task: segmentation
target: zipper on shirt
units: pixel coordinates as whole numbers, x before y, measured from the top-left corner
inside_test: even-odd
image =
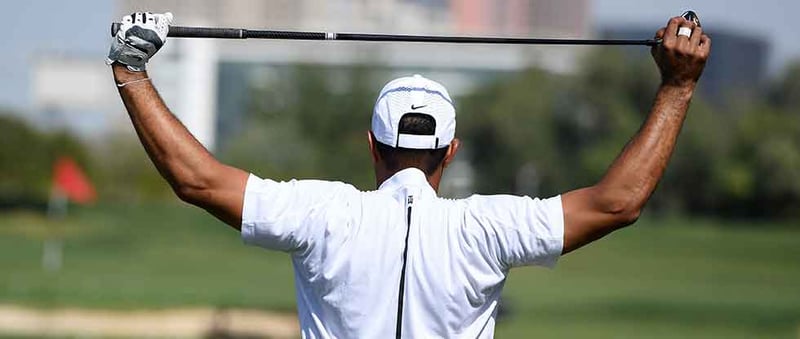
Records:
[[[403,255],[403,261],[399,286],[396,330],[396,338],[400,339],[402,335],[402,328],[403,310],[406,268],[407,264],[408,242],[410,231],[413,200],[413,195],[409,195],[407,198],[407,225]]]

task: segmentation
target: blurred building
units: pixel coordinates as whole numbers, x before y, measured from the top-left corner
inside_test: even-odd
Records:
[[[587,34],[588,17],[590,4],[588,0],[567,0],[557,1],[535,0],[504,0],[500,1],[484,0],[451,0],[450,5],[450,10],[454,17],[454,24],[457,32],[472,34],[491,33],[509,35],[526,35],[534,33],[544,36],[579,37]]]
[[[73,55],[39,55],[32,60],[32,72],[33,114],[28,118],[37,125],[46,129],[57,129],[68,127],[78,134],[88,138],[97,137],[112,127],[113,123],[126,117],[120,113],[116,118],[109,113],[120,111],[121,107],[108,67],[99,58]]]
[[[249,71],[253,66],[286,67],[297,64],[311,64],[341,66],[369,64],[386,68],[391,76],[418,71],[447,83],[454,95],[463,94],[497,74],[508,74],[531,66],[561,73],[573,71],[578,57],[584,52],[583,48],[559,47],[464,45],[459,46],[440,44],[276,41],[230,41],[195,39],[172,40],[148,67],[154,81],[174,112],[202,143],[211,148],[215,146],[218,132],[235,133],[248,102],[248,90],[255,83],[278,81]],[[589,34],[589,0],[499,0],[374,0],[366,1],[342,0],[117,0],[117,17],[136,11],[174,12],[177,25],[190,25],[325,31],[355,31],[416,34],[473,34],[510,36],[585,37]],[[37,101],[44,110],[61,110],[59,101],[48,97],[45,90],[37,90]],[[57,67],[40,64],[37,70],[58,78]],[[56,82],[49,79],[33,85],[44,89]],[[375,79],[376,92],[386,79]]]
[[[761,94],[767,78],[767,67],[769,56],[769,45],[765,39],[722,28],[715,28],[711,35],[713,42],[713,53],[709,59],[700,83],[700,89],[704,97],[718,104],[729,102],[731,98]],[[650,30],[641,28],[626,28],[624,29],[604,29],[602,35],[607,38],[640,39],[653,36],[654,32]],[[649,49],[637,47],[623,49],[630,54],[639,57],[649,57]]]

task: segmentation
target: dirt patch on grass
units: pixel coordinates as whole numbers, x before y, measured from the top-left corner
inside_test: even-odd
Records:
[[[0,334],[44,336],[111,337],[129,337],[236,338],[299,338],[299,328],[296,316],[286,314],[253,310],[200,308],[141,311],[122,311],[71,309],[43,310],[13,306],[0,306]]]

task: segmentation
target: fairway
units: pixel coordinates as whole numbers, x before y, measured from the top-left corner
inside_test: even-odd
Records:
[[[562,259],[556,270],[525,268],[512,271],[505,288],[504,301],[507,314],[498,321],[498,338],[525,337],[658,338],[796,338],[800,321],[800,229],[795,226],[730,224],[698,220],[649,220],[645,219],[636,225]],[[292,266],[286,255],[243,246],[236,232],[197,209],[170,203],[133,206],[109,205],[73,210],[68,218],[56,224],[39,215],[25,213],[3,214],[0,221],[0,303],[48,308],[77,307],[109,309],[158,309],[199,306],[250,308],[295,312]],[[64,269],[59,273],[44,273],[40,265],[42,240],[58,228],[66,240]]]

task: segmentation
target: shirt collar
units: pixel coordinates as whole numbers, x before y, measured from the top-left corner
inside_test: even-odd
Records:
[[[397,172],[392,176],[381,184],[378,189],[381,191],[394,191],[402,187],[412,187],[419,188],[424,195],[436,196],[435,190],[431,187],[424,172],[419,169],[412,167],[410,167]]]

